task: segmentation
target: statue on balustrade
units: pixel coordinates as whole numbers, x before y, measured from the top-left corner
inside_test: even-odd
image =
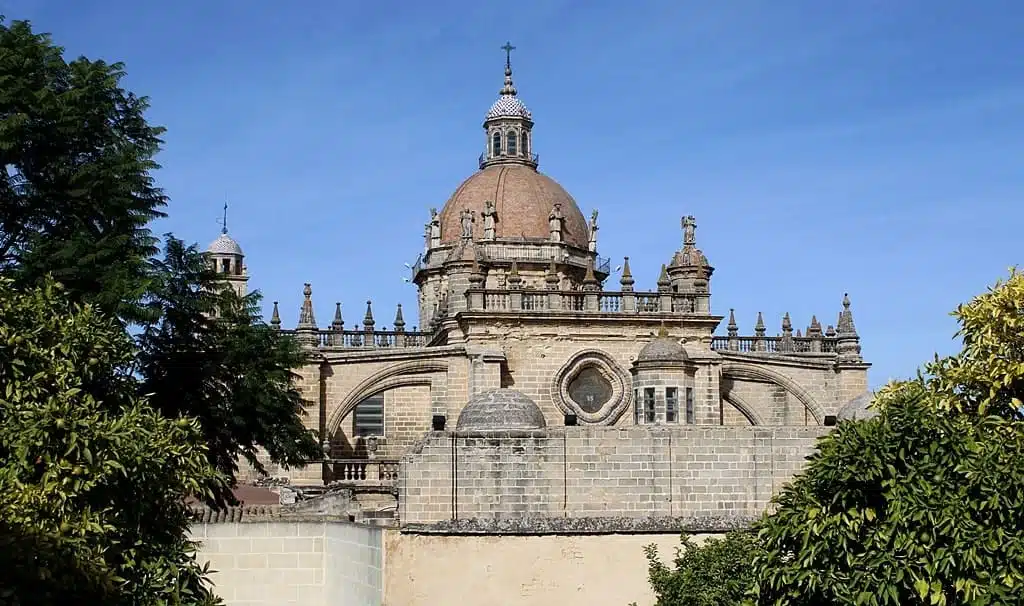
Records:
[[[562,226],[563,216],[561,212],[561,203],[555,203],[549,215],[549,220],[550,240],[553,242],[562,242]]]
[[[432,248],[440,246],[441,236],[441,229],[439,216],[436,208],[430,208],[431,218],[429,224],[429,229],[430,247]]]
[[[598,210],[595,209],[592,213],[589,225],[589,252],[596,252],[597,248],[597,232],[599,228],[597,223],[598,215]]]
[[[472,210],[466,209],[460,212],[460,220],[462,231],[461,237],[464,239],[472,239],[473,233],[473,225],[475,222],[475,214]]]
[[[484,240],[495,240],[496,207],[493,201],[487,200],[485,203],[485,208],[482,214],[484,222]]]

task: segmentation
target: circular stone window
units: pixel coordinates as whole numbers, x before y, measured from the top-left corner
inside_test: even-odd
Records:
[[[575,414],[582,424],[612,424],[628,407],[631,400],[631,377],[611,356],[599,350],[586,350],[575,355],[555,374],[552,386],[552,398],[563,412]]]
[[[568,392],[571,399],[587,413],[598,413],[601,409],[613,396],[613,389],[612,385],[599,370],[593,367],[585,367],[571,379],[568,385]]]

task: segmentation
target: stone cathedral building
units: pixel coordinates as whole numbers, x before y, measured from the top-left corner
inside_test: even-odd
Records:
[[[836,297],[837,322],[825,326],[812,316],[800,331],[791,317],[757,319],[752,334],[741,334],[727,302],[712,304],[714,251],[701,251],[694,216],[681,217],[680,248],[666,251],[656,284],[635,284],[627,256],[616,275],[599,246],[597,210],[588,216],[556,180],[541,172],[532,114],[514,86],[507,44],[504,84],[484,117],[478,168],[459,185],[440,209],[430,208],[420,243],[411,233],[408,245],[423,249],[409,276],[418,293],[417,310],[381,309],[367,301],[358,318],[343,317],[341,303],[325,316],[318,298],[326,291],[305,283],[298,325],[283,328],[275,301],[271,325],[292,333],[309,348],[310,363],[301,373],[301,388],[308,404],[306,422],[323,438],[324,460],[301,470],[275,470],[276,481],[307,497],[327,491],[345,495],[343,509],[356,520],[376,520],[394,528],[390,551],[407,558],[388,563],[429,593],[426,570],[416,573],[408,537],[509,536],[660,532],[674,536],[680,527],[707,533],[758,514],[784,479],[796,470],[813,439],[841,418],[865,414],[867,372],[848,297]],[[226,281],[242,292],[249,278],[241,247],[224,230],[207,251]],[[395,578],[389,603],[442,603],[456,597],[413,599]],[[419,540],[417,548],[437,562],[446,548]]]

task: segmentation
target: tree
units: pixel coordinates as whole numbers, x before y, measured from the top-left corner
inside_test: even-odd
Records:
[[[229,288],[224,288],[200,251],[168,235],[164,258],[153,262],[153,283],[147,303],[150,316],[159,319],[146,325],[139,338],[138,372],[142,378],[141,393],[148,394],[151,403],[168,416],[186,415],[200,420],[211,463],[223,473],[234,478],[238,457],[243,457],[260,472],[264,469],[257,456],[257,446],[264,447],[273,461],[286,465],[299,465],[323,455],[316,437],[303,425],[304,403],[294,384],[294,370],[308,363],[307,355],[293,338],[272,329],[261,320],[258,313],[259,293],[241,297]],[[228,493],[218,495],[217,503],[224,504],[232,499]]]
[[[27,21],[14,21],[7,27],[0,16],[0,169],[0,237],[0,273],[16,279],[19,284],[33,284],[50,274],[63,283],[70,300],[92,303],[103,311],[131,322],[141,320],[139,303],[148,286],[147,259],[158,251],[147,225],[160,216],[167,201],[149,173],[158,166],[152,159],[160,147],[163,129],[148,125],[143,115],[149,103],[118,86],[124,74],[123,64],[89,60],[83,57],[66,63],[62,48],[55,46],[47,35],[34,33]]]
[[[871,420],[843,423],[821,442],[804,471],[777,498],[777,510],[758,525],[764,554],[755,561],[757,603],[787,605],[874,604],[1015,604],[1024,590],[1024,426],[1020,414],[1024,384],[1024,275],[1012,272],[1009,279],[955,311],[965,348],[956,356],[934,360],[916,380],[892,383],[879,393],[873,404],[881,414]]]
[[[152,409],[137,393],[135,380],[128,372],[134,347],[120,326],[91,307],[68,303],[61,287],[45,279],[38,288],[20,292],[9,279],[0,279],[0,571],[0,603],[25,605],[65,603],[140,604],[211,604],[217,601],[203,581],[205,571],[194,561],[195,546],[185,538],[190,519],[185,500],[190,494],[204,494],[226,480],[207,463],[198,422],[187,418],[169,418]]]
[[[239,299],[217,293],[217,277],[203,266],[201,255],[168,235],[167,258],[155,259],[159,249],[148,227],[168,201],[151,177],[163,129],[146,124],[147,101],[120,87],[124,66],[80,58],[68,63],[48,36],[34,33],[26,21],[14,21],[8,28],[0,19],[0,168],[0,242],[0,273],[24,289],[52,277],[63,283],[66,295],[73,302],[88,303],[127,327],[142,329],[138,366],[143,376],[142,393],[149,394],[154,407],[171,417],[190,413],[200,420],[210,459],[220,471],[234,475],[236,457],[243,456],[262,471],[254,453],[264,447],[274,462],[296,466],[323,454],[296,414],[303,410],[292,371],[307,361],[294,341],[270,330],[258,317],[258,294]],[[206,317],[220,307],[222,322],[210,322]]]
[[[677,551],[674,561],[674,568],[670,568],[660,561],[655,545],[644,547],[649,564],[650,582],[657,598],[656,606],[726,606],[742,604],[747,591],[754,583],[752,561],[758,549],[756,538],[752,532],[735,531],[727,534],[722,539],[710,538],[698,546],[686,536],[682,536],[682,548]]]

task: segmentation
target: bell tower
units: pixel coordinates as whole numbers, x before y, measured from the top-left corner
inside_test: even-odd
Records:
[[[247,283],[249,278],[244,261],[244,254],[239,244],[228,235],[227,220],[227,203],[224,203],[221,235],[208,246],[206,253],[212,267],[221,278],[224,283],[232,288],[240,296],[244,296],[247,292]]]

